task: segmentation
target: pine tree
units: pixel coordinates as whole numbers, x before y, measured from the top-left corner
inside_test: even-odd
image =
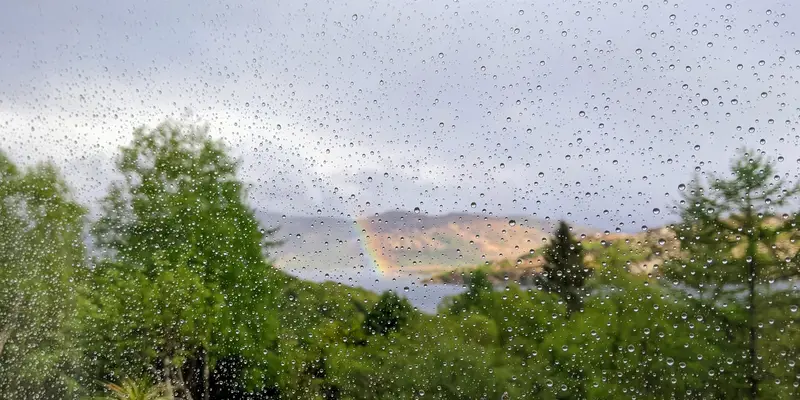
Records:
[[[586,281],[590,274],[590,270],[584,265],[581,244],[573,238],[569,225],[565,221],[561,221],[550,243],[544,250],[544,256],[545,262],[539,278],[539,282],[545,290],[559,295],[564,300],[569,313],[580,310],[583,303],[583,289]]]
[[[751,399],[757,398],[762,384],[794,379],[791,370],[770,367],[779,364],[773,358],[783,350],[766,351],[765,346],[786,342],[771,335],[785,335],[785,329],[770,329],[794,323],[786,311],[798,297],[791,289],[792,281],[800,276],[800,248],[795,242],[798,237],[796,222],[786,212],[779,217],[777,211],[789,205],[789,200],[800,191],[800,185],[790,185],[775,172],[774,166],[761,155],[743,153],[732,162],[732,175],[728,178],[710,175],[706,186],[698,178],[687,188],[680,209],[682,222],[673,228],[680,243],[680,252],[665,264],[665,274],[697,307],[699,314],[725,328],[730,352],[740,355],[729,369],[741,369],[746,379],[744,390]]]

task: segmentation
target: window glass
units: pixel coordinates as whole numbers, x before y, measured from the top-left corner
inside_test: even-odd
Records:
[[[9,399],[718,399],[800,399],[800,339],[797,280],[800,276],[800,139],[798,135],[800,50],[795,32],[800,8],[792,2],[574,1],[570,2],[354,1],[312,2],[8,2],[0,13],[0,320],[0,399]]]

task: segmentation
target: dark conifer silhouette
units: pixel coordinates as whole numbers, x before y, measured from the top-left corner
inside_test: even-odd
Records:
[[[591,271],[583,264],[583,254],[581,246],[572,236],[569,225],[565,221],[561,221],[550,243],[544,250],[545,263],[539,280],[542,287],[549,292],[555,293],[562,297],[570,313],[580,310],[583,303],[583,287]]]

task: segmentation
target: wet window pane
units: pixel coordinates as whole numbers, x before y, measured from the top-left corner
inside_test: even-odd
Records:
[[[0,399],[727,399],[800,399],[800,292],[800,179],[798,6],[790,2],[682,2],[667,0],[648,2],[216,2],[15,2],[0,12],[0,322]]]

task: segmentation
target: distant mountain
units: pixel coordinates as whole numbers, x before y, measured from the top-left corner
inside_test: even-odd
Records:
[[[553,227],[550,222],[522,216],[502,217],[463,213],[432,216],[420,213],[393,211],[355,220],[333,217],[284,216],[274,213],[256,212],[263,226],[278,229],[272,238],[283,243],[269,251],[277,267],[292,273],[371,269],[380,269],[382,274],[434,274],[460,267],[472,266],[491,261],[516,257],[544,245]]]
[[[598,268],[611,257],[617,260],[622,260],[626,271],[635,274],[652,274],[669,254],[676,254],[680,251],[679,242],[672,231],[664,227],[637,233],[602,233],[577,230],[575,236],[578,237],[583,250],[585,266],[593,269]],[[519,254],[515,257],[497,260],[484,264],[478,264],[462,268],[455,268],[432,276],[428,282],[462,285],[468,283],[472,270],[479,268],[486,272],[489,280],[497,284],[507,280],[523,284],[534,284],[535,276],[540,273],[545,262],[542,252],[537,249],[535,253]]]

